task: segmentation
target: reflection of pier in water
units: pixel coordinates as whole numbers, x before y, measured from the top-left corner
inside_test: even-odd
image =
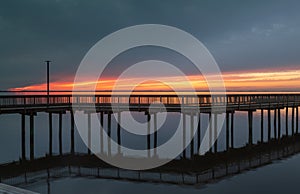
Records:
[[[162,183],[166,184],[189,185],[199,186],[199,185],[217,181],[246,171],[270,164],[276,160],[287,158],[300,152],[300,135],[295,135],[291,137],[283,137],[280,142],[276,141],[252,146],[250,150],[248,146],[232,149],[228,152],[210,153],[203,156],[197,156],[192,160],[186,159],[174,160],[163,166],[155,169],[144,171],[139,171],[125,170],[113,167],[101,161],[93,155],[87,154],[67,154],[55,156],[48,156],[28,161],[22,161],[5,164],[0,165],[1,182],[17,186],[32,184],[39,182],[47,181],[48,185],[48,191],[50,194],[50,181],[53,180],[66,177],[78,177],[99,178],[121,180],[139,182]]]
[[[276,159],[292,155],[300,151],[300,145],[298,145],[298,107],[300,103],[300,95],[292,94],[258,95],[234,95],[220,96],[200,95],[195,97],[186,95],[182,96],[170,95],[133,95],[129,97],[121,95],[114,96],[106,95],[80,95],[76,96],[66,95],[53,95],[49,97],[43,95],[5,96],[0,96],[0,114],[21,114],[21,162],[1,166],[1,178],[4,182],[10,177],[18,177],[15,183],[29,182],[39,176],[39,172],[48,174],[46,178],[64,176],[91,176],[107,178],[125,179],[137,181],[166,182],[181,184],[195,184],[212,180],[240,172],[247,169],[264,165]],[[157,113],[162,111],[160,106],[149,111],[149,105],[154,104],[164,104],[166,112],[180,112],[183,116],[183,136],[189,129],[191,135],[193,130],[197,130],[188,147],[183,152],[180,160],[175,160],[160,168],[149,171],[128,171],[110,167],[101,162],[88,151],[87,155],[76,155],[74,136],[74,111],[84,111],[87,117],[88,144],[91,145],[91,114],[99,114],[101,126],[107,117],[107,133],[109,137],[112,132],[111,116],[113,107],[117,109],[118,121],[121,120],[121,112],[127,109],[134,111],[144,112],[147,119],[152,121],[154,130],[157,130]],[[49,120],[49,150],[46,158],[35,159],[34,130],[34,118],[40,112],[47,112]],[[234,117],[235,111],[246,111],[248,115],[248,127],[239,130],[247,129],[248,137],[247,146],[240,148],[234,148]],[[201,135],[201,114],[207,114],[209,119],[209,144],[215,148],[204,156],[197,156],[187,159],[187,151],[192,156],[197,153],[200,146]],[[69,111],[71,116],[70,135],[70,154],[63,154],[62,125],[62,115]],[[224,152],[218,152],[218,138],[214,143],[212,139],[216,136],[218,114],[225,114],[225,135],[226,147]],[[253,138],[253,115],[254,111],[261,111],[260,143],[254,144]],[[59,156],[53,156],[53,123],[53,114],[59,114],[59,123],[58,136]],[[29,157],[28,161],[26,157],[25,141],[26,125],[25,120],[28,115],[30,119],[29,128]],[[157,147],[157,132],[147,136],[147,149]],[[118,124],[116,130],[116,142],[121,145],[122,129]],[[264,138],[264,113],[267,113],[267,139]],[[285,129],[282,130],[281,117],[285,110]],[[103,134],[100,133],[100,152],[103,152]],[[291,112],[291,125],[289,125],[289,108]],[[193,126],[194,120],[198,120],[198,126]],[[91,105],[95,105],[96,113],[91,109]],[[186,142],[183,138],[181,143],[185,146]],[[165,177],[174,177],[174,181]],[[190,121],[190,128],[185,127]],[[210,108],[213,103],[215,110]],[[55,168],[59,166],[58,173]],[[147,129],[150,131],[150,124]],[[181,172],[175,169],[182,169]],[[31,172],[38,172],[31,175]],[[118,153],[122,152],[118,148]],[[128,173],[129,177],[124,176]]]

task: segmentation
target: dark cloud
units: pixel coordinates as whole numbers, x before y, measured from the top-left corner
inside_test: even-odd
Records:
[[[300,3],[295,0],[244,1],[232,0],[225,1],[209,0],[191,0],[187,1],[165,0],[154,0],[150,1],[138,0],[109,0],[105,1],[93,0],[63,0],[57,1],[49,0],[30,0],[24,1],[12,0],[0,2],[0,63],[1,67],[0,76],[0,89],[43,82],[45,74],[44,60],[49,59],[53,60],[51,71],[52,79],[64,79],[61,75],[74,75],[82,58],[91,46],[106,35],[121,28],[132,25],[148,23],[157,23],[175,26],[191,33],[206,45],[215,57],[223,71],[228,71],[258,68],[275,67],[286,65],[300,65],[300,51],[300,15],[299,11]]]

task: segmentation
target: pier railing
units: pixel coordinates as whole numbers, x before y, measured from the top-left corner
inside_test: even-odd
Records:
[[[199,95],[195,96],[189,95],[184,95],[180,96],[174,95],[157,95],[153,94],[151,95],[129,95],[131,96],[123,95],[78,95],[74,96],[70,95],[51,95],[49,98],[49,105],[47,95],[12,95],[0,96],[0,108],[23,107],[50,106],[70,106],[73,104],[90,105],[88,104],[104,105],[111,106],[109,105],[126,104],[130,106],[156,104],[163,104],[167,106],[177,105],[205,107],[213,105],[216,106],[236,106],[240,107],[260,105],[263,106],[291,106],[300,103],[300,94],[265,94],[249,95],[241,94],[222,96],[224,95]]]

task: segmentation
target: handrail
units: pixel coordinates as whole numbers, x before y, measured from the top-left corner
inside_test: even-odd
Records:
[[[50,95],[49,100],[49,104],[47,100],[47,95],[10,95],[0,96],[0,108],[11,106],[21,106],[40,105],[50,105],[52,106],[59,105],[84,104],[133,104],[131,105],[139,104],[143,104],[162,103],[168,105],[179,105],[177,104],[192,105],[204,106],[211,105],[236,105],[240,108],[242,106],[247,105],[249,106],[257,104],[266,104],[270,107],[275,104],[277,105],[280,103],[287,105],[298,103],[300,102],[300,94],[248,94],[250,95],[242,94],[233,94],[225,96],[221,95],[195,95],[197,96],[189,95],[171,95],[157,94],[159,95],[151,94],[152,95],[146,94],[120,95],[101,94],[99,95],[63,95]]]

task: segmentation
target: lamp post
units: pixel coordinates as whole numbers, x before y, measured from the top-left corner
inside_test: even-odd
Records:
[[[46,60],[48,61],[45,61],[47,66],[47,104],[49,107],[49,98],[50,90],[49,75],[49,69],[50,67],[49,66],[51,61],[50,60]]]

